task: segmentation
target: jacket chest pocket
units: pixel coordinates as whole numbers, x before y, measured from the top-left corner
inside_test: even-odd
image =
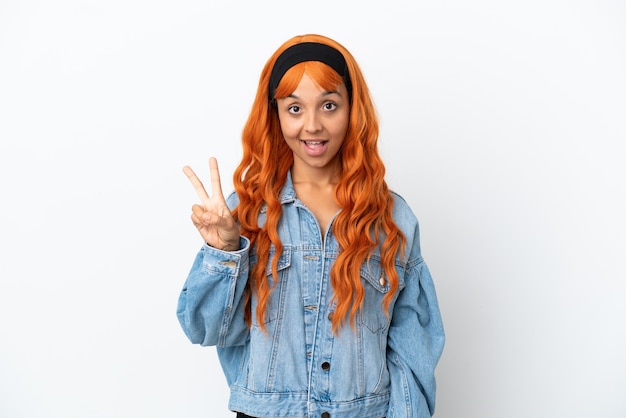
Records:
[[[291,265],[291,249],[284,248],[279,257],[277,267],[277,273],[278,281],[276,282],[272,274],[272,261],[276,251],[272,247],[265,271],[265,276],[269,289],[271,289],[268,300],[266,304],[266,309],[264,319],[264,324],[268,324],[276,320],[283,309],[289,283],[289,268]],[[258,304],[258,295],[254,295],[252,299],[252,326],[259,326],[256,315],[256,311]],[[250,263],[256,263],[256,256],[251,256]]]
[[[373,255],[368,262],[367,260],[361,268],[360,274],[364,292],[364,298],[362,307],[358,314],[358,321],[366,328],[373,333],[377,333],[388,328],[391,320],[391,314],[387,315],[384,309],[383,300],[390,290],[390,283],[383,270],[379,258]],[[396,271],[398,275],[399,284],[398,291],[404,287],[403,276],[403,270],[396,265]],[[390,306],[390,310],[393,306],[393,300]]]

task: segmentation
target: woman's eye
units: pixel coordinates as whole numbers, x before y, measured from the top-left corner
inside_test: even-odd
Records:
[[[288,110],[289,113],[296,114],[300,112],[300,107],[295,105],[293,105],[289,107]]]
[[[323,105],[324,110],[330,111],[336,109],[337,105],[335,103],[329,102]]]

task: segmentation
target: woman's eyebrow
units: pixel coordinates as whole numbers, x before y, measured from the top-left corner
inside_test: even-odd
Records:
[[[337,90],[334,90],[330,91],[324,91],[326,92],[322,93],[322,96],[328,96],[326,95],[336,94],[340,96],[342,96],[340,92]]]
[[[325,91],[320,94],[321,97],[327,96],[332,94],[336,94],[340,96],[342,96],[340,92],[337,90],[332,90],[330,91]],[[293,93],[287,96],[285,97],[287,98],[300,99],[300,97]]]

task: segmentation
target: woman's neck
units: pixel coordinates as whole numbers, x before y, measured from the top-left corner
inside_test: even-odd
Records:
[[[291,176],[293,184],[300,184],[305,183],[321,187],[332,185],[333,186],[338,183],[340,175],[340,167],[338,163],[317,168],[302,164],[298,164],[295,160],[291,170]]]

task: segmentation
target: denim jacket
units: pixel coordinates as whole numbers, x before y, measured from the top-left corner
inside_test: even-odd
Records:
[[[361,279],[365,292],[364,304],[357,314],[354,329],[346,323],[336,335],[332,332],[333,294],[329,279],[331,268],[339,250],[330,225],[324,239],[315,217],[296,196],[290,176],[280,195],[282,215],[277,228],[284,248],[278,263],[278,282],[272,291],[264,319],[266,332],[262,332],[254,314],[249,328],[244,320],[244,291],[256,254],[245,237],[240,238],[240,251],[226,252],[205,245],[200,249],[179,297],[177,313],[182,328],[192,343],[217,346],[219,359],[231,390],[229,408],[255,417],[416,418],[431,417],[434,411],[436,385],[434,371],[443,349],[444,333],[433,281],[420,252],[418,223],[407,203],[394,193],[393,218],[407,239],[405,257],[396,259],[399,287],[386,315],[380,303],[390,288],[382,272],[379,249],[361,268]],[[238,204],[237,196],[233,194],[226,200],[231,209]],[[263,224],[266,215],[263,210],[259,216],[259,225]],[[252,313],[256,311],[256,299],[252,298]],[[271,280],[270,266],[266,273]]]

